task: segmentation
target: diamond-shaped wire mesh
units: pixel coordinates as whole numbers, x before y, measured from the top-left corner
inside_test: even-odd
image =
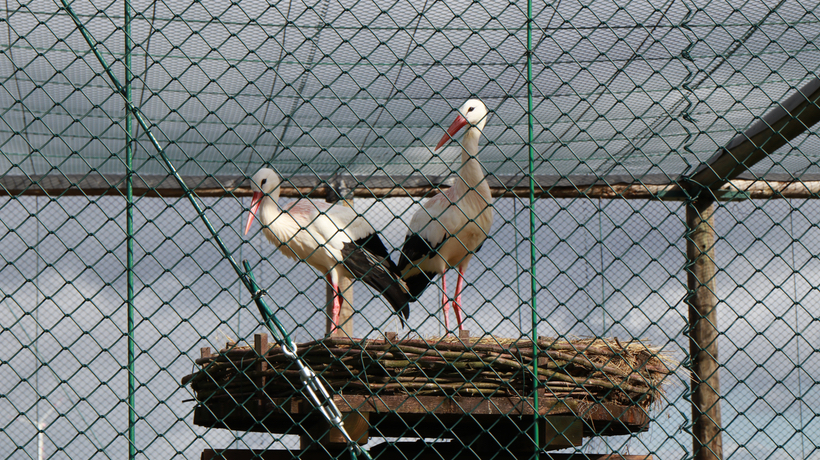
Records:
[[[200,194],[206,215],[236,260],[248,259],[277,316],[335,394],[350,428],[375,458],[530,458],[536,444],[549,451],[689,458],[692,448],[686,210],[682,201],[646,199],[655,186],[675,184],[818,74],[818,2],[637,1],[536,3],[494,2],[473,1],[99,2],[74,0],[71,6],[123,83],[125,54],[130,52],[133,100],[177,169]],[[38,0],[0,4],[0,328],[0,455],[6,458],[127,458],[211,458],[211,451],[226,458],[292,458],[347,458],[343,445],[300,395],[294,366],[274,346],[262,361],[252,347],[264,329],[248,292],[140,129],[135,129],[133,227],[127,227],[125,105],[72,19],[59,3]],[[818,449],[815,403],[819,272],[815,199],[720,201],[715,214],[715,261],[723,458],[812,458]],[[250,177],[265,165],[283,175],[283,210],[308,194],[320,204],[329,184],[342,183],[356,195],[351,206],[384,241],[390,261],[399,261],[412,218],[438,190],[451,190],[467,173],[460,154],[461,132],[441,150],[434,149],[466,99],[479,98],[489,110],[477,155],[495,196],[492,225],[464,274],[464,326],[478,342],[462,347],[444,326],[440,276],[411,304],[405,328],[386,298],[362,282],[354,282],[350,335],[368,346],[325,339],[329,298],[325,274],[276,250],[255,222],[246,237]],[[738,177],[747,180],[791,181],[816,191],[820,139],[811,127]],[[648,397],[635,381],[666,373],[661,390]],[[128,273],[133,275],[134,330],[128,328]],[[124,9],[130,8],[132,49],[126,50]],[[547,415],[534,422],[533,394]],[[542,371],[540,385],[533,385],[532,364]],[[455,270],[450,270],[448,296],[454,297]],[[632,352],[637,343],[650,346],[648,355]],[[128,345],[134,346],[133,371],[128,366]],[[133,263],[128,265],[128,239],[134,244]],[[544,352],[533,359],[532,338]],[[527,200],[531,178],[537,200]],[[452,206],[468,208],[461,197]]]

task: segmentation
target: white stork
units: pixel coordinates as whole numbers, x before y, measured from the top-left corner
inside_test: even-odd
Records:
[[[284,211],[278,204],[281,178],[273,169],[263,168],[253,176],[251,186],[253,193],[252,202],[245,230],[247,235],[255,217],[259,220],[266,238],[288,257],[294,260],[306,262],[325,275],[335,294],[333,301],[331,319],[334,331],[338,326],[342,300],[338,284],[340,277],[361,279],[386,298],[399,315],[403,325],[408,313],[407,304],[410,300],[405,284],[395,275],[395,268],[383,243],[371,225],[351,208],[341,204],[332,204],[305,199],[298,200]]]
[[[442,274],[442,306],[446,328],[449,332],[449,305],[447,293],[445,272],[452,267],[459,270],[453,305],[459,328],[462,331],[461,296],[464,285],[463,274],[473,254],[478,251],[488,235],[493,220],[492,199],[489,186],[478,158],[478,144],[489,113],[481,100],[470,99],[458,109],[459,114],[437,145],[435,151],[440,148],[465,126],[469,126],[462,139],[461,167],[457,172],[454,186],[444,192],[440,192],[423,204],[423,208],[414,214],[409,225],[409,230],[396,268],[406,282],[410,293],[415,301],[438,274]]]

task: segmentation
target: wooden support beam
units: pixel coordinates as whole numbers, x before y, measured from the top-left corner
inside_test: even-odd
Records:
[[[379,433],[374,436],[401,437],[452,438],[454,426],[461,436],[484,430],[508,419],[526,417],[526,427],[531,424],[534,407],[532,398],[502,397],[383,395],[336,395],[332,399],[343,414],[351,412],[371,413],[370,420]],[[291,396],[276,397],[260,396],[264,403],[261,407],[251,404],[236,405],[236,399],[220,399],[212,397],[194,409],[194,425],[235,430],[289,434],[299,434],[310,422],[326,423],[309,401]],[[584,421],[584,436],[613,436],[645,431],[651,420],[647,411],[638,406],[621,406],[610,403],[582,401],[578,399],[548,397],[543,390],[539,390],[539,412],[543,417],[566,416],[582,417]],[[292,420],[300,420],[305,424],[294,425]]]
[[[614,179],[604,177],[591,184],[576,183],[576,178],[539,177],[537,181],[536,198],[645,199],[671,201],[683,201],[688,198],[677,183],[639,182],[624,182],[622,176]],[[102,195],[119,196],[123,193],[120,175],[89,175],[83,176],[62,176],[14,177],[8,176],[0,178],[0,196],[97,196]],[[731,201],[743,199],[798,198],[820,198],[820,182],[815,174],[802,180],[762,180],[734,179],[713,190],[718,201]],[[447,188],[446,184],[415,186],[393,186],[392,181],[407,181],[407,179],[382,177],[373,181],[390,185],[357,185],[349,190],[349,198],[363,198],[378,199],[398,197],[429,197],[438,190]],[[205,179],[198,177],[185,177],[186,182],[191,184],[197,196],[217,198],[233,197],[237,198],[250,197],[252,193],[246,182],[240,177],[216,177]],[[182,194],[177,185],[171,184],[163,177],[144,177],[134,184],[134,195],[141,197],[179,198]],[[309,186],[294,186],[286,182],[281,187],[281,197],[300,198],[305,197],[323,199],[328,195],[329,187],[318,178],[299,177],[294,179],[297,183],[308,182],[314,184]],[[521,180],[513,177],[490,178],[491,193],[495,197],[508,197],[529,198],[529,187],[517,187]]]
[[[306,429],[307,434],[300,436],[300,446],[301,450],[318,449],[324,450],[327,448],[332,449],[342,449],[348,444],[341,431],[337,428],[329,426],[327,422],[322,421],[313,424]],[[366,445],[369,439],[369,432],[370,426],[369,422],[370,416],[370,412],[348,412],[343,415],[343,425],[349,436],[360,445]]]
[[[485,449],[479,446],[463,446],[458,443],[412,441],[414,442],[401,441],[397,442],[383,442],[372,447],[369,452],[373,458],[432,460],[446,459],[451,460],[512,460],[532,458],[532,454],[527,455],[505,449]],[[541,454],[541,458],[555,460],[650,460],[654,458],[651,454],[633,455],[623,455],[615,453],[599,454],[578,451],[570,453],[557,453]]]
[[[259,357],[264,357],[270,348],[268,344],[268,333],[256,333],[254,336],[254,349]],[[255,370],[258,374],[268,370],[269,366],[266,360],[259,360],[255,366]],[[261,389],[264,390],[268,379],[264,376],[254,378],[254,383],[257,389]],[[262,408],[264,403],[262,397],[255,400],[257,406],[256,409],[259,410]]]
[[[539,433],[538,445],[540,449],[555,450],[581,446],[584,434],[584,420],[574,415],[566,415],[564,416],[551,416],[538,419]],[[532,454],[535,442],[530,432],[530,436],[523,436],[518,433],[508,433],[504,437],[504,433],[493,433],[500,442],[510,442],[511,435],[517,435],[507,447],[508,450],[522,454],[521,457],[526,457],[525,453]]]
[[[718,347],[716,278],[714,214],[716,207],[709,199],[705,202],[688,203],[686,211],[687,235],[687,268],[688,291],[686,301],[689,306],[689,325],[691,372],[692,425],[694,460],[719,460],[723,458],[722,447]]]
[[[743,133],[736,136],[723,148],[718,151],[711,160],[699,168],[697,172],[688,178],[697,187],[705,187],[714,191],[778,149],[820,121],[820,79],[816,78],[778,104]]]
[[[555,186],[536,191],[535,199],[556,199],[575,198],[645,200],[684,201],[688,198],[680,191],[680,187],[676,184],[613,183],[584,186]],[[713,190],[718,201],[736,201],[748,199],[805,199],[820,198],[820,181],[785,181],[736,179],[728,182]],[[419,187],[410,189],[392,188],[361,188],[353,189],[353,196],[362,198],[379,199],[395,197],[424,197],[434,193],[440,188],[434,187]],[[496,198],[529,198],[529,188],[523,187],[506,188],[502,187],[491,187],[491,195]],[[282,195],[294,197],[323,195],[323,188],[315,192],[310,189],[291,189],[283,188]],[[250,196],[250,192],[246,193],[244,189],[237,189],[236,194],[240,196]]]
[[[446,443],[424,443],[403,441],[395,443],[382,443],[369,450],[372,457],[382,459],[398,459],[407,458],[419,460],[438,460],[445,458],[452,460],[481,460],[478,456],[467,449],[460,449],[456,451]],[[201,460],[290,460],[297,458],[304,460],[331,460],[339,458],[349,458],[349,453],[342,451],[300,450],[285,450],[205,449],[200,456]],[[653,455],[649,454],[631,455],[611,454],[596,454],[581,452],[574,453],[550,453],[549,458],[553,460],[654,460]],[[524,457],[516,456],[508,452],[494,452],[484,452],[485,458],[496,460],[511,460]]]

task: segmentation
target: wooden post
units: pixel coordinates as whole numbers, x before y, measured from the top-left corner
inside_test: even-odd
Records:
[[[267,352],[269,348],[268,343],[268,337],[267,333],[262,334],[258,333],[254,335],[254,348],[257,353],[260,357],[264,357]],[[264,360],[260,360],[257,365],[255,370],[260,373],[267,370],[268,368],[267,364]],[[265,381],[264,377],[261,377],[262,387]]]
[[[256,333],[254,336],[254,349],[259,357],[264,357],[269,349],[268,342],[268,337],[267,333]],[[267,379],[264,377],[259,377],[253,380],[259,394],[263,394]],[[264,397],[255,398],[257,414],[262,414],[264,410],[264,406],[268,399]],[[260,359],[256,365],[255,371],[260,374],[269,369],[266,360]]]
[[[336,450],[340,447],[346,446],[347,442],[339,429],[335,427],[331,427],[323,421],[312,424],[306,427],[306,431],[310,434],[300,436],[300,448],[303,450],[323,450],[327,449],[332,451]],[[366,445],[369,439],[369,412],[349,412],[342,414],[343,426],[350,437],[360,445]],[[334,456],[328,456],[329,459]]]
[[[687,239],[687,275],[689,292],[686,301],[689,306],[689,327],[691,370],[692,426],[694,460],[719,460],[723,458],[722,445],[718,351],[716,279],[714,213],[716,207],[713,200],[706,199],[688,203],[686,210]]]
[[[326,335],[337,337],[352,337],[354,329],[353,314],[353,309],[354,293],[351,279],[345,278],[339,279],[339,288],[342,293],[343,298],[339,320],[339,327],[334,329],[334,325],[331,320],[332,314],[332,305],[334,294],[332,286],[328,285],[326,290],[327,294],[327,308]],[[346,188],[342,178],[338,177],[331,179],[325,201],[332,202],[342,201],[343,205],[353,207],[353,198],[347,199],[350,189]]]
[[[211,356],[211,348],[209,347],[202,347],[201,349],[200,347],[200,352],[201,358],[207,358]]]

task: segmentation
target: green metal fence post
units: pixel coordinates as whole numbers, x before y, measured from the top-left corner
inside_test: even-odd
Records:
[[[133,140],[132,136],[133,124],[133,115],[129,107],[132,101],[132,84],[131,61],[133,44],[131,40],[131,9],[130,2],[126,0],[124,7],[124,41],[125,45],[124,54],[125,92],[124,96],[126,100],[125,109],[125,151],[126,173],[126,240],[127,262],[126,266],[127,274],[127,312],[128,356],[127,360],[128,372],[128,389],[127,387],[129,459],[136,459],[135,430],[136,421],[135,402],[135,392],[136,388],[135,373],[135,344],[134,340],[135,324],[134,289],[134,251],[133,242],[134,238],[133,221]]]
[[[536,268],[537,253],[535,243],[536,218],[534,209],[535,199],[534,159],[535,155],[533,144],[534,136],[533,113],[533,64],[532,59],[533,51],[532,34],[533,12],[532,0],[528,0],[527,5],[527,84],[528,106],[527,114],[528,122],[528,143],[529,204],[530,226],[529,233],[530,253],[531,299],[533,356],[532,364],[533,368],[533,383],[534,427],[533,431],[534,441],[534,458],[538,460],[540,451],[538,380],[537,360],[538,355],[537,326],[538,320],[536,298],[537,289]]]

